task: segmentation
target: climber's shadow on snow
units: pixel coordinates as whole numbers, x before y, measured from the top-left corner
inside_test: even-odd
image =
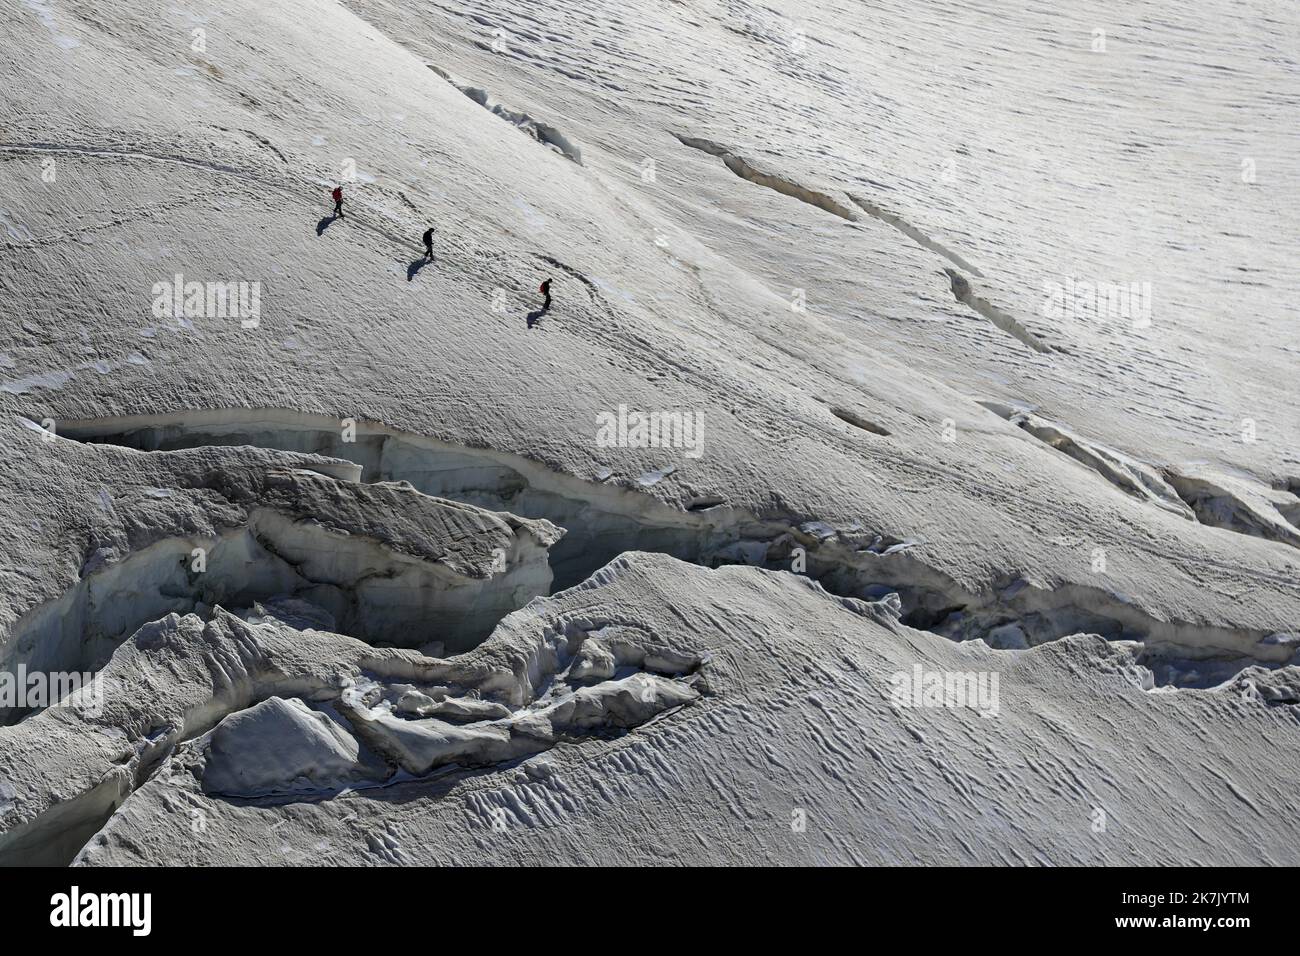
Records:
[[[531,312],[527,316],[527,327],[531,330],[549,311],[551,306],[547,305]]]
[[[408,282],[413,280],[424,266],[434,261],[422,255],[419,259],[413,261],[408,265],[407,272],[407,276]]]
[[[331,215],[321,219],[317,225],[316,230],[318,236],[323,235],[324,231],[340,217]]]

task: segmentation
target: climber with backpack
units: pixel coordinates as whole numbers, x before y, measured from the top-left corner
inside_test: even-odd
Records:
[[[334,216],[340,219],[344,217],[342,206],[343,196],[343,191],[341,186],[336,186],[332,191],[331,196],[334,202]]]
[[[549,310],[551,306],[551,301],[550,288],[552,280],[549,277],[540,284],[539,290],[545,297],[541,308],[529,313],[527,317],[527,327],[531,330],[537,323]]]

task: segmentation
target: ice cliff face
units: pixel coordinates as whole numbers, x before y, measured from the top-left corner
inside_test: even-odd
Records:
[[[416,7],[384,0],[190,6],[59,1],[0,9],[0,290],[0,557],[0,675],[85,675],[77,691],[0,698],[0,860],[12,863],[266,862],[438,862],[1295,862],[1289,794],[1300,780],[1295,723],[1300,601],[1300,420],[1295,413],[1296,49],[1300,20],[1292,9],[1208,1],[1177,17],[1148,2],[1006,12],[1003,4],[486,3]]]

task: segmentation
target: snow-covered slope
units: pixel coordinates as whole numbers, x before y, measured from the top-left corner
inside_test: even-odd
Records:
[[[1296,863],[1292,823],[1268,809],[1287,805],[1300,763],[1294,744],[1294,715],[1232,690],[1152,692],[1132,646],[1079,635],[1026,652],[993,651],[979,642],[958,644],[895,626],[885,606],[833,599],[799,576],[736,568],[707,571],[658,555],[621,558],[587,584],[509,617],[473,660],[526,656],[552,694],[551,673],[574,674],[594,645],[639,664],[618,680],[571,680],[612,701],[620,683],[635,712],[602,709],[586,730],[566,727],[564,746],[550,747],[558,706],[546,699],[506,717],[463,724],[391,716],[393,666],[371,661],[372,685],[342,691],[343,726],[384,748],[393,729],[373,737],[375,721],[437,738],[439,757],[406,764],[383,786],[353,783],[355,761],[306,796],[286,783],[258,802],[215,792],[229,761],[259,767],[256,736],[242,744],[252,752],[213,752],[222,728],[178,747],[79,855],[81,864],[269,862],[292,863],[826,863],[1172,863],[1194,859],[1239,863]],[[896,674],[911,682],[914,670],[1000,676],[961,708],[895,705]],[[202,636],[217,647],[251,640],[272,659],[285,638],[219,618]],[[342,666],[340,648],[321,642],[315,668]],[[446,668],[426,663],[414,681],[444,682]],[[172,621],[163,626],[194,634],[198,624]],[[637,727],[631,735],[609,736],[620,725]],[[448,759],[471,769],[447,774]],[[514,765],[504,758],[541,751]],[[119,664],[142,651],[138,639]]]
[[[5,304],[0,352],[0,655],[10,665],[118,670],[151,655],[150,634],[199,661],[191,641],[322,648],[312,679],[252,677],[231,695],[203,671],[156,669],[157,699],[122,684],[90,726],[68,709],[13,708],[0,740],[0,854],[66,863],[99,827],[81,862],[254,860],[274,825],[290,860],[356,858],[500,860],[1034,861],[1282,861],[1254,827],[1282,828],[1297,775],[1289,671],[1300,635],[1300,445],[1295,330],[1300,15],[1276,4],[1206,1],[1178,14],[1155,2],[1016,6],[994,3],[488,2],[415,6],[384,0],[167,4],[59,1],[0,5],[0,282]],[[999,716],[890,705],[890,676],[922,669],[1001,674]],[[614,624],[692,658],[658,670],[587,647],[587,633]],[[695,426],[656,448],[609,442],[605,423],[631,412],[668,412]],[[527,680],[434,693],[439,668],[470,668],[477,654],[516,656]],[[539,633],[564,636],[550,676],[577,662],[652,698],[581,677],[548,689],[526,662]],[[496,842],[464,826],[467,814],[538,798],[557,805]],[[172,309],[175,283],[244,283],[246,312]],[[422,671],[408,701],[370,671],[368,652]],[[649,802],[591,802],[638,759]],[[1198,803],[1198,831],[1165,820],[1162,806]],[[822,841],[795,838],[792,810],[823,821]],[[192,808],[231,832],[189,841]],[[340,835],[349,814],[365,815],[373,839]],[[176,569],[197,548],[215,557],[202,572]],[[603,610],[581,625],[560,623],[593,599]],[[529,770],[541,748],[569,774]],[[529,794],[560,778],[584,795]],[[343,183],[345,217],[330,217],[329,189]],[[693,806],[691,820],[662,814],[661,799]],[[550,277],[555,304],[540,317],[539,282]],[[418,236],[432,224],[434,259],[424,263]],[[538,709],[570,713],[536,732]],[[600,840],[571,841],[599,816]],[[322,775],[298,773],[319,751]]]

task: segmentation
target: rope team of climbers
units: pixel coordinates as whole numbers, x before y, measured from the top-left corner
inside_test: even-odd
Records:
[[[531,329],[536,325],[539,319],[549,312],[552,302],[550,290],[552,279],[548,277],[539,285],[539,291],[544,297],[542,306],[527,317],[527,327]],[[330,195],[334,204],[333,211],[333,218],[344,219],[343,202],[343,189],[341,185],[333,188]],[[434,230],[431,226],[426,229],[421,238],[425,253],[425,258],[421,262],[432,262],[434,258],[432,244]]]

